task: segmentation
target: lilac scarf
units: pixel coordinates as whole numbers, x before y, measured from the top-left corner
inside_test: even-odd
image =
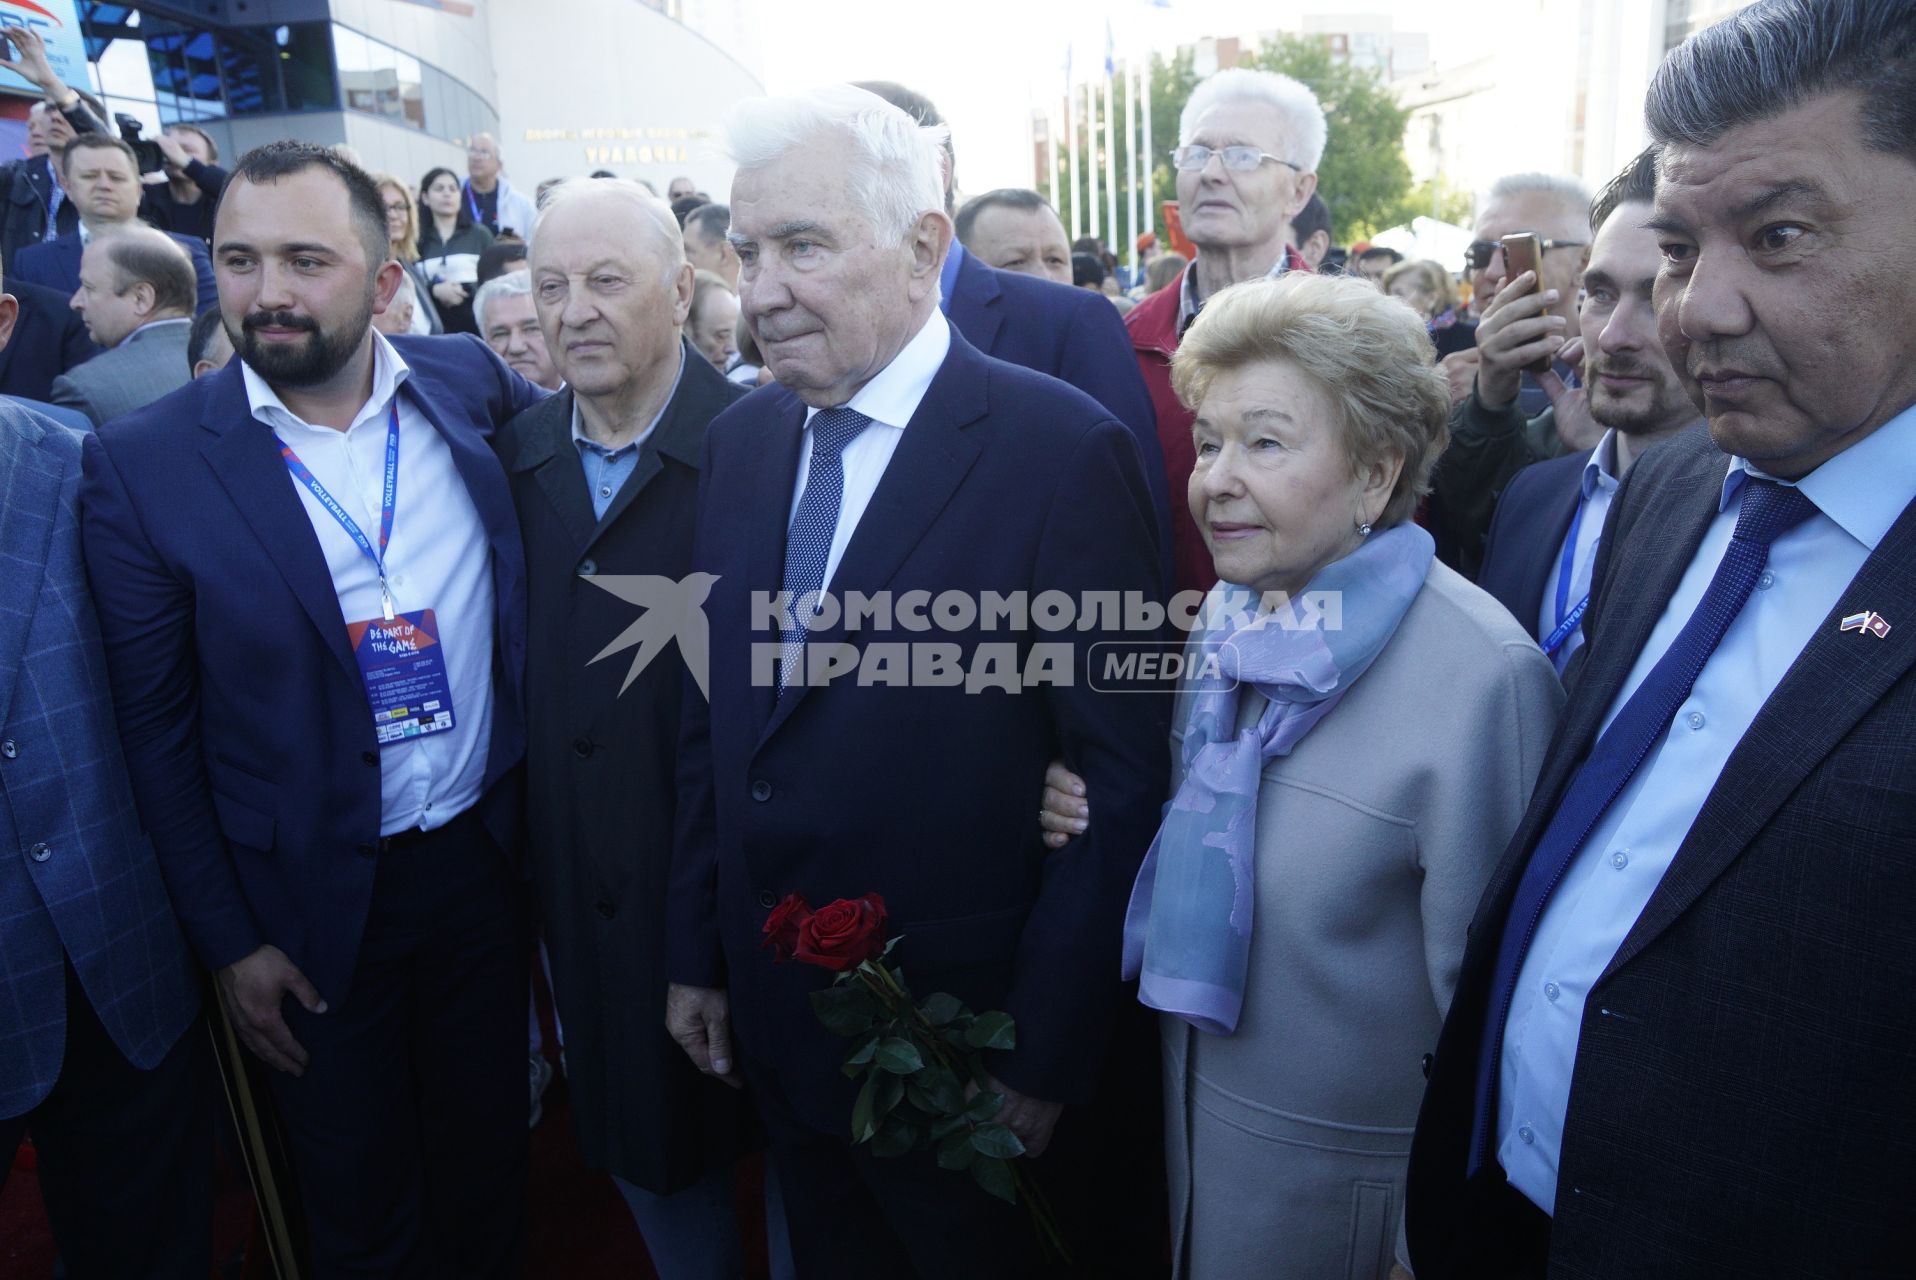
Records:
[[[1264,761],[1287,754],[1334,706],[1382,651],[1426,580],[1435,547],[1430,535],[1406,523],[1372,536],[1355,552],[1321,570],[1299,597],[1259,614],[1257,596],[1247,588],[1220,583],[1208,601],[1182,750],[1185,775],[1138,874],[1124,924],[1123,977],[1140,977],[1140,1000],[1214,1034],[1233,1034],[1243,1004],[1255,900],[1256,808]],[[1254,726],[1236,734],[1241,694],[1247,688],[1269,700]]]

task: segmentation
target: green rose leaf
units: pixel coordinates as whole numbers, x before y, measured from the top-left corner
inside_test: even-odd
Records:
[[[920,1050],[907,1039],[896,1037],[890,1037],[878,1042],[873,1061],[881,1070],[902,1076],[920,1071],[925,1065]]]
[[[1017,1204],[1016,1182],[1011,1167],[1005,1160],[980,1157],[970,1165],[971,1174],[980,1187],[990,1194],[1011,1204]]]
[[[875,1131],[874,1115],[875,1083],[880,1077],[874,1074],[867,1077],[854,1102],[851,1119],[852,1140],[854,1144],[864,1142],[871,1138]]]
[[[982,1050],[1010,1050],[1015,1048],[1016,1042],[1014,1021],[1009,1014],[999,1011],[991,1011],[979,1015],[967,1030],[965,1040],[971,1048]]]
[[[887,1117],[872,1141],[871,1148],[874,1155],[887,1158],[905,1155],[918,1145],[920,1130],[908,1121],[897,1115]]]
[[[857,1036],[869,1031],[876,1020],[878,1011],[875,1002],[862,988],[854,985],[834,985],[810,994],[816,1016],[829,1032],[844,1036]]]
[[[1004,1125],[989,1123],[980,1125],[971,1132],[970,1139],[973,1147],[981,1156],[1001,1160],[1012,1159],[1024,1154],[1025,1146],[1013,1131]]]
[[[948,993],[939,992],[928,997],[924,1003],[923,1010],[928,1020],[935,1026],[943,1026],[955,1021],[965,1012],[962,1002]]]
[[[937,1145],[936,1158],[940,1167],[949,1170],[961,1170],[971,1167],[977,1153],[971,1144],[969,1131],[961,1129],[944,1137]]]
[[[874,1116],[881,1119],[889,1115],[902,1099],[904,1091],[904,1081],[898,1076],[881,1072],[874,1072],[870,1080],[876,1082],[874,1091],[873,1108]]]
[[[963,1112],[964,1117],[968,1122],[980,1123],[988,1121],[998,1113],[1003,1104],[1003,1095],[997,1092],[983,1091],[974,1096]]]

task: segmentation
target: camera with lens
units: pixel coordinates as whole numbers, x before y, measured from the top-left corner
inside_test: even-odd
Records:
[[[139,171],[144,174],[161,171],[165,165],[165,157],[157,142],[142,139],[143,125],[141,121],[127,113],[116,113],[114,117],[122,140],[134,150]]]

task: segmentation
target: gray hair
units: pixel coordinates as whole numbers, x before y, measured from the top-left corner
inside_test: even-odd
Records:
[[[530,271],[514,269],[495,277],[479,287],[473,299],[472,310],[475,326],[481,337],[485,336],[486,325],[485,314],[492,302],[504,297],[531,296],[532,286]]]
[[[1697,33],[1668,54],[1651,81],[1645,104],[1646,119],[1654,141],[1708,147],[1733,128],[1777,116],[1820,96],[1849,89],[1859,95],[1863,140],[1869,148],[1916,162],[1916,8],[1906,0],[1762,0]]]
[[[1216,72],[1197,85],[1184,106],[1179,123],[1179,144],[1188,144],[1202,114],[1221,102],[1247,100],[1261,103],[1274,109],[1287,123],[1298,153],[1280,158],[1299,165],[1307,172],[1316,172],[1327,142],[1327,126],[1324,113],[1314,93],[1299,81],[1280,73],[1244,68],[1233,68]]]
[[[792,150],[823,138],[837,137],[851,143],[853,157],[846,171],[855,205],[864,211],[881,237],[901,245],[923,214],[945,210],[941,148],[948,132],[943,125],[919,126],[907,113],[867,90],[843,84],[826,86],[795,95],[744,100],[733,109],[726,122],[728,154],[741,171],[769,167]]]
[[[636,181],[616,178],[568,178],[551,187],[544,196],[534,223],[534,241],[554,211],[568,204],[600,199],[622,202],[642,213],[659,238],[663,249],[665,279],[670,279],[685,263],[683,232],[669,205]]]
[[[1532,172],[1507,175],[1496,180],[1488,191],[1486,203],[1528,196],[1541,197],[1557,206],[1562,223],[1557,232],[1567,235],[1585,226],[1592,197],[1587,185],[1575,177]]]

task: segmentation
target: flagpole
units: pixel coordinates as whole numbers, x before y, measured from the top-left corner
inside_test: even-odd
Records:
[[[1100,168],[1098,158],[1096,81],[1088,79],[1085,88],[1087,168],[1087,202],[1089,210],[1089,235],[1102,241],[1099,192]]]
[[[1144,165],[1144,228],[1154,230],[1157,217],[1157,205],[1154,180],[1156,157],[1153,149],[1151,99],[1151,82],[1153,71],[1153,57],[1148,43],[1143,55],[1140,77],[1142,89],[1142,149]]]
[[[1077,115],[1074,87],[1067,76],[1064,126],[1067,142],[1069,194],[1069,216],[1072,238],[1074,242],[1082,233],[1081,200],[1080,196]]]
[[[1127,68],[1126,81],[1126,138],[1129,163],[1130,264],[1134,288],[1141,282],[1138,241],[1143,232],[1143,203],[1140,185],[1140,163],[1137,128],[1138,118],[1138,84],[1136,66],[1134,62]]]
[[[1115,146],[1115,108],[1113,71],[1110,58],[1107,53],[1104,83],[1105,184],[1110,243],[1114,258],[1121,247],[1117,202],[1118,158]]]

